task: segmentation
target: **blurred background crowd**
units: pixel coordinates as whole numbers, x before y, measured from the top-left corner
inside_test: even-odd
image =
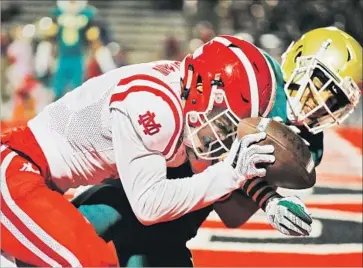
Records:
[[[363,27],[361,17],[363,6],[363,0],[147,0],[127,1],[123,0],[93,1],[73,1],[1,0],[1,121],[10,124],[23,122],[31,118],[47,104],[78,86],[85,80],[124,65],[161,59],[182,60],[185,55],[211,39],[218,34],[233,34],[252,42],[269,53],[279,61],[281,55],[292,41],[300,37],[303,33],[316,27],[335,26],[348,32],[362,44],[363,38]],[[362,104],[346,124],[362,126]]]

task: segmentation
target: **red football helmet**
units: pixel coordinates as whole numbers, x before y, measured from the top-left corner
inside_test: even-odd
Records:
[[[252,44],[232,36],[218,36],[200,47],[191,55],[186,56],[181,65],[181,70],[183,86],[182,98],[185,102],[186,133],[185,142],[187,146],[192,147],[198,158],[206,160],[217,160],[221,155],[229,150],[229,145],[234,138],[239,120],[248,117],[267,116],[271,110],[274,102],[276,89],[273,71],[267,60],[259,49]]]

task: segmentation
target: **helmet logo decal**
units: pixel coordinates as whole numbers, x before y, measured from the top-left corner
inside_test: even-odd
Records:
[[[329,39],[324,42],[323,43],[320,49],[317,54],[317,58],[318,58],[323,55],[323,54],[330,45],[333,42],[331,41],[333,40]]]

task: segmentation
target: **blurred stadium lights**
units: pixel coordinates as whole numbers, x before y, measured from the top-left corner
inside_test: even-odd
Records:
[[[39,27],[40,29],[45,31],[49,29],[50,29],[50,26],[51,28],[53,22],[51,18],[49,17],[42,17],[44,18],[40,19],[39,23]]]
[[[185,13],[189,15],[193,15],[197,13],[197,2],[199,1],[195,0],[184,0],[184,3],[183,8]]]
[[[236,37],[249,42],[254,43],[255,41],[252,35],[246,32],[240,32],[235,34]]]
[[[36,31],[36,28],[34,24],[28,24],[24,26],[22,30],[22,35],[27,38],[31,38],[35,35]]]
[[[276,35],[272,34],[262,34],[260,38],[260,43],[263,48],[268,49],[274,49],[280,47],[282,44],[282,42]]]
[[[110,51],[112,56],[116,56],[119,53],[121,49],[120,45],[116,42],[111,42],[107,44],[107,46]]]
[[[198,38],[193,38],[195,39],[191,39],[189,43],[189,52],[193,52],[194,51],[199,47],[202,45],[203,45],[203,41],[202,40]]]
[[[265,16],[265,12],[263,6],[259,4],[253,4],[250,8],[251,13],[254,17],[259,18],[263,18]]]
[[[279,4],[279,0],[266,0],[266,4],[272,7],[274,7],[278,5]]]

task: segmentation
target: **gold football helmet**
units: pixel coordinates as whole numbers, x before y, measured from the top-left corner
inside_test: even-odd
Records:
[[[289,120],[295,124],[300,125],[305,125],[310,132],[315,134],[320,132],[326,128],[341,123],[351,114],[358,103],[361,94],[362,80],[362,47],[355,39],[343,31],[333,27],[325,27],[312,30],[303,35],[298,41],[292,43],[282,57],[282,69],[285,82],[285,92],[287,96],[288,103],[287,108]]]

